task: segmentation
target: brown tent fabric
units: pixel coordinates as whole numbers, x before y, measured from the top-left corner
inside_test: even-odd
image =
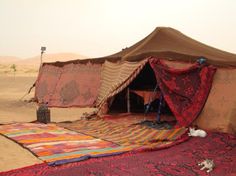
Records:
[[[40,68],[39,74],[37,80],[36,79],[35,92],[35,97],[39,103],[45,102],[45,103],[50,101],[50,99],[54,92],[60,78],[61,73],[61,69],[62,68],[51,65],[44,65],[44,66]]]
[[[49,107],[92,107],[94,104],[98,94],[98,90],[100,86],[101,64],[93,64],[87,63],[89,64],[68,64],[61,67],[57,67],[49,65],[44,65],[40,71],[39,78],[36,83],[36,96],[39,102],[47,102]]]
[[[139,61],[151,56],[154,57],[163,58],[169,60],[182,61],[192,63],[196,61],[200,57],[205,57],[208,63],[216,66],[223,67],[236,67],[236,54],[230,53],[207,45],[200,42],[189,37],[177,30],[169,27],[157,27],[155,30],[143,39],[135,44],[127,48],[123,49],[119,52],[108,56],[97,58],[90,58],[82,60],[73,60],[65,62],[43,63],[50,65],[58,66],[62,67],[62,66],[70,63],[77,64],[79,63],[84,64],[89,62],[94,63],[98,63],[102,64],[106,61],[115,62],[122,60],[133,61]]]
[[[219,69],[218,69],[214,77],[213,86],[212,84],[212,89],[208,97],[207,101],[203,110],[199,117],[197,119],[195,123],[196,124],[200,127],[204,129],[210,129],[216,131],[221,131],[228,132],[236,134],[236,94],[234,93],[236,88],[236,69],[231,69],[221,68]]]
[[[134,79],[139,73],[148,61],[147,59],[139,62],[126,62],[128,61],[122,62],[114,63],[106,61],[103,66],[102,68],[101,79],[101,85],[96,103],[96,106],[100,108],[100,114],[106,113],[107,109],[107,105],[109,98],[110,98],[117,94],[127,87]]]
[[[236,68],[218,68],[214,76],[212,87],[204,107],[202,111],[197,118],[193,124],[197,125],[200,128],[207,130],[220,131],[229,133],[236,134],[236,94],[234,93],[236,86]],[[170,67],[181,69],[191,65],[190,64],[177,62],[178,61],[164,61]]]
[[[172,28],[164,27],[157,27],[154,31],[142,40],[132,46],[121,51],[117,53],[106,57],[106,58],[110,60],[120,58],[121,60],[134,61],[138,61],[151,56],[156,57],[174,60],[190,62],[195,62],[199,57],[203,57],[207,58],[207,62],[213,65],[221,66],[231,66],[236,67],[236,54],[234,54],[217,49],[199,42],[191,38]]]

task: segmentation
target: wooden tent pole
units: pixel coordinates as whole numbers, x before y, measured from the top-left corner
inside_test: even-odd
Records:
[[[128,86],[127,91],[127,112],[130,113],[130,90]]]

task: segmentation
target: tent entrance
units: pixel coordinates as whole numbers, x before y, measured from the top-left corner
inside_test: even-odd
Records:
[[[129,86],[112,98],[109,109],[109,114],[118,113],[126,113],[129,111],[127,106],[128,102],[128,97],[129,97],[130,111],[132,113],[139,113],[145,115],[148,115],[157,116],[158,109],[159,105],[159,100],[158,98],[156,99],[152,97],[154,93],[155,92],[153,92],[156,86],[156,79],[155,74],[149,63],[147,63],[142,70],[138,75],[129,85]],[[175,119],[170,109],[167,104],[168,103],[163,103],[161,110],[161,119],[162,121],[162,116],[172,116],[172,119]],[[148,113],[146,114],[145,113],[146,108],[149,103],[151,101]],[[157,90],[157,94],[160,93],[160,89],[158,87]],[[129,96],[127,94],[128,90],[129,92]]]
[[[166,102],[162,103],[160,118],[161,123],[159,124],[157,123],[157,119],[159,103],[159,99],[153,100],[150,104],[149,112],[145,113],[146,106],[144,105],[144,101],[141,97],[134,93],[130,93],[130,114],[131,113],[133,118],[138,119],[140,119],[140,125],[148,126],[149,127],[159,129],[169,129],[176,124],[176,119]],[[109,109],[109,113],[108,114],[113,116],[116,115],[125,113],[126,114],[128,112],[127,107],[127,89],[126,89],[121,92],[115,96]]]
[[[143,68],[135,79],[122,91],[115,96],[114,96],[109,108],[109,113],[116,112],[120,112],[125,113],[129,111],[127,107],[127,102],[128,102],[127,98],[129,97],[130,111],[130,112],[139,113],[144,113],[145,108],[144,106],[145,102],[143,97],[137,94],[138,91],[153,91],[155,87],[156,83],[156,80],[155,75],[149,63],[147,63]],[[129,96],[127,94],[129,90]]]

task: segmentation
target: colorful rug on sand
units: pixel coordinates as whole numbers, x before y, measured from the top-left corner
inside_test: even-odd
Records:
[[[90,136],[65,129],[52,124],[44,125],[46,124],[20,123],[14,123],[16,124],[4,125],[0,126],[0,133],[9,138],[20,144],[25,148],[29,150],[40,159],[46,162],[50,165],[58,165],[66,163],[84,160],[89,158],[107,156],[118,154],[132,150],[128,147],[123,147],[117,144]]]
[[[223,133],[208,133],[207,138],[191,138],[185,142],[167,149],[163,150],[149,152],[135,153],[129,153],[116,156],[101,158],[94,158],[81,162],[76,162],[54,167],[50,167],[45,164],[41,164],[28,167],[0,173],[1,176],[69,176],[76,176],[80,175],[87,176],[124,176],[122,175],[131,176],[152,176],[156,175],[161,176],[230,176],[236,176],[236,138],[235,136]],[[215,167],[210,173],[206,173],[206,171],[201,171],[197,163],[207,158],[214,159]]]
[[[129,123],[125,123],[108,120],[98,119],[94,120],[81,120],[71,123],[62,123],[58,124],[58,125],[71,130],[79,132],[99,138],[113,142],[122,146],[126,146],[132,148],[135,150],[151,150],[160,148],[174,144],[180,140],[182,140],[181,136],[186,133],[187,129],[185,128],[180,128],[168,130],[158,130],[149,128],[145,126],[137,125]]]

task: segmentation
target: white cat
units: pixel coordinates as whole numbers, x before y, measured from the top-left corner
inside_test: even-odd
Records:
[[[209,159],[207,159],[203,161],[199,163],[198,162],[198,166],[202,166],[200,170],[208,169],[205,171],[208,173],[212,171],[215,166],[214,161]]]
[[[206,137],[207,135],[207,134],[204,130],[198,129],[196,130],[195,128],[191,128],[190,126],[188,136],[199,137]]]

